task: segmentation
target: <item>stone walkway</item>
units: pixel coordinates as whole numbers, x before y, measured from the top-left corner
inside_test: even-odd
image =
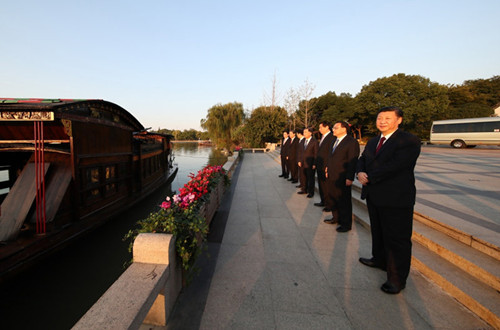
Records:
[[[488,326],[416,271],[412,270],[405,290],[399,295],[387,295],[379,289],[385,279],[385,272],[364,266],[357,261],[360,256],[370,257],[371,239],[369,231],[356,222],[349,233],[337,233],[334,225],[323,224],[323,218],[331,216],[312,204],[320,197],[310,199],[296,193],[295,185],[278,177],[281,167],[265,153],[247,153],[235,173],[230,191],[226,193],[224,202],[213,221],[208,244],[209,257],[204,256],[199,259],[200,275],[186,288],[182,290],[168,324],[167,329],[434,329],[467,329],[488,328]]]

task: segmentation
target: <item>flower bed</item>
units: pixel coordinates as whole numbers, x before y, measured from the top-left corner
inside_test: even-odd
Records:
[[[216,212],[220,205],[224,191],[224,184],[221,179],[217,185],[211,191],[207,200],[200,209],[200,215],[202,215],[209,226]]]
[[[220,166],[207,166],[195,174],[191,173],[189,182],[179,189],[179,194],[169,197],[160,205],[160,209],[156,212],[151,213],[148,218],[138,222],[140,228],[129,232],[125,238],[135,238],[137,234],[145,232],[156,233],[172,233],[176,238],[176,250],[182,262],[182,266],[185,271],[188,271],[201,251],[201,244],[206,238],[208,231],[208,226],[220,204],[221,199],[224,189],[224,185],[228,183],[228,178],[224,169]]]

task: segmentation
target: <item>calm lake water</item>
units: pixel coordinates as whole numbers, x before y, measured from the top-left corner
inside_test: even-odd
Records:
[[[213,165],[221,165],[228,159],[212,148],[200,146],[195,143],[173,143],[174,163],[178,163],[179,170],[171,186],[161,188],[145,200],[108,222],[97,230],[73,243],[61,251],[46,258],[38,265],[18,275],[0,286],[0,328],[7,329],[70,329],[122,273],[132,257],[128,250],[129,243],[122,240],[126,233],[133,228],[137,221],[146,217],[151,212],[157,210],[159,205],[164,198],[180,188],[189,180],[188,173],[195,173],[208,164]]]

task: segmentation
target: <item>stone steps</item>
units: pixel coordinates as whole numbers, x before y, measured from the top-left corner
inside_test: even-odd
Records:
[[[476,315],[495,328],[500,329],[500,248],[450,226],[415,211],[413,229],[413,247],[412,268],[418,271],[431,281],[435,283]],[[360,199],[361,187],[359,182],[355,181],[352,191],[353,209],[354,218],[361,224],[369,230],[370,225],[366,202]],[[280,164],[279,151],[267,153],[272,158]]]
[[[495,328],[500,328],[500,249],[492,244],[480,240],[459,230],[424,215],[415,212],[414,216],[413,249],[412,268],[417,270],[440,287],[474,313]],[[352,190],[354,218],[369,229],[370,224],[365,202],[360,199],[361,185],[356,181]]]

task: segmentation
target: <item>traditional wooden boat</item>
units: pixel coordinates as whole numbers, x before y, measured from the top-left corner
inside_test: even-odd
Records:
[[[118,105],[103,100],[33,99],[0,99],[0,278],[19,267],[85,233],[147,196],[161,186],[172,181],[178,171],[172,162],[170,136],[148,132],[135,117]]]

